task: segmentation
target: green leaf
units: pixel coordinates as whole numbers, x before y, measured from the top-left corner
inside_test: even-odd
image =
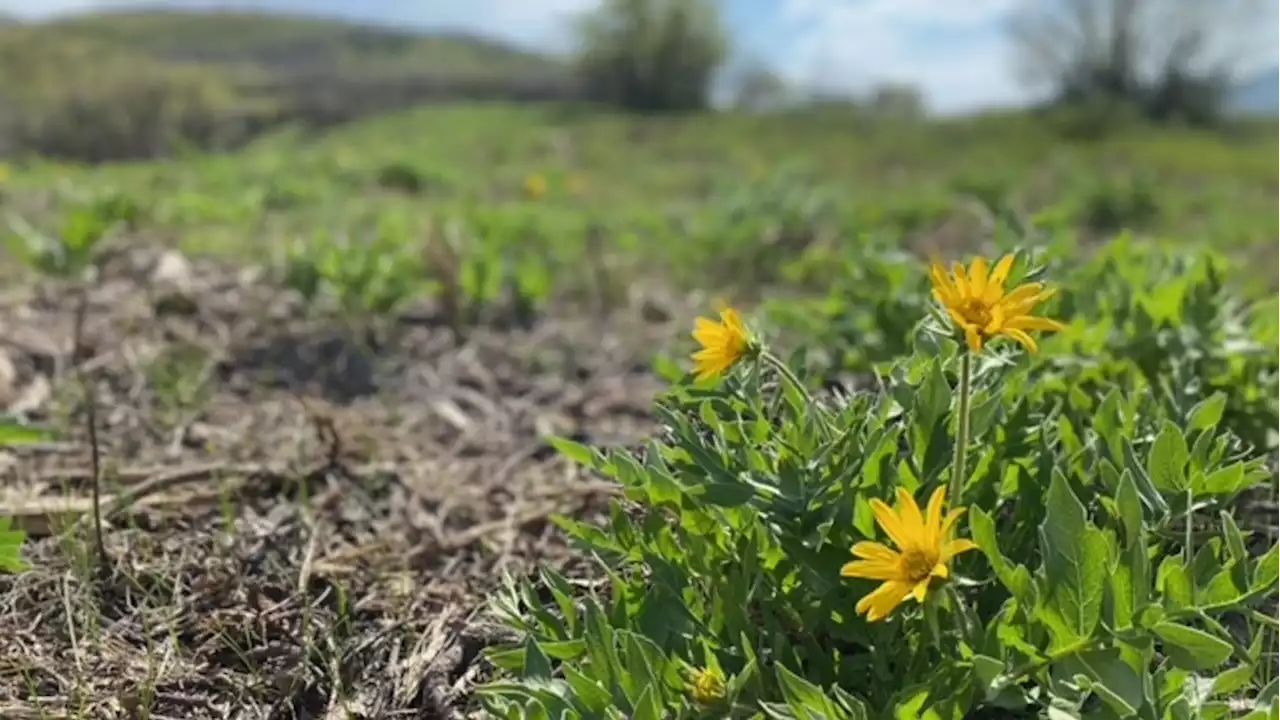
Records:
[[[0,447],[20,446],[34,444],[47,441],[54,436],[52,431],[48,429],[34,426],[24,425],[5,418],[0,418]]]
[[[1065,630],[1070,637],[1055,637],[1056,644],[1062,645],[1090,637],[1098,624],[1107,580],[1110,549],[1106,537],[1089,523],[1084,507],[1071,489],[1065,476],[1055,469],[1047,492],[1045,517],[1039,529],[1045,577],[1048,588],[1048,606],[1044,609],[1060,619],[1059,634]]]
[[[1245,472],[1244,463],[1233,463],[1233,464],[1220,468],[1199,480],[1194,489],[1197,495],[1233,495],[1242,490],[1250,483],[1250,478]]]
[[[975,505],[969,510],[969,528],[972,539],[986,556],[1000,581],[1012,595],[1024,600],[1030,591],[1029,574],[1015,572],[1015,566],[1008,561],[1001,552],[993,518],[981,508]]]
[[[1233,695],[1248,686],[1254,673],[1254,668],[1249,665],[1242,664],[1223,672],[1213,679],[1210,694],[1216,697]]]
[[[874,516],[874,512],[870,503],[866,496],[860,493],[855,497],[853,523],[855,528],[863,537],[872,538],[876,537],[876,526]]]
[[[1198,430],[1206,430],[1216,427],[1222,419],[1227,402],[1227,393],[1219,391],[1195,405],[1190,412],[1188,420],[1188,429],[1193,431]]]
[[[1280,578],[1280,545],[1272,545],[1265,555],[1257,561],[1251,580],[1251,591],[1268,588],[1274,591],[1276,585]]]
[[[1144,687],[1141,676],[1127,663],[1123,660],[1118,649],[1112,648],[1073,655],[1062,663],[1062,669],[1073,676],[1086,678],[1088,686],[1120,717],[1134,717],[1145,703]]]
[[[1173,622],[1163,621],[1155,625],[1152,630],[1163,643],[1163,652],[1174,666],[1191,671],[1211,670],[1219,666],[1231,656],[1232,648],[1230,644],[1203,631]]]
[[[1132,444],[1127,437],[1121,437],[1119,441],[1123,452],[1125,465],[1128,470],[1133,473],[1140,495],[1157,520],[1162,519],[1169,513],[1169,506],[1160,491],[1152,480],[1146,468],[1139,462]]]
[[[810,718],[817,720],[822,717],[832,720],[843,716],[820,688],[790,671],[780,663],[777,668],[777,676],[785,701],[796,717],[802,720]]]
[[[599,682],[585,675],[572,664],[564,664],[563,669],[565,679],[573,690],[578,700],[594,713],[601,713],[608,707],[613,706],[613,697]]]
[[[1149,452],[1147,466],[1147,471],[1154,485],[1163,492],[1181,491],[1187,487],[1185,467],[1189,457],[1189,450],[1181,430],[1167,420]]]
[[[12,529],[12,519],[7,517],[0,517],[0,571],[15,574],[29,570],[32,566],[21,557],[22,547],[26,537],[25,531],[18,529]]]
[[[599,468],[598,453],[591,448],[571,440],[555,436],[546,437],[547,442],[560,453],[579,464],[589,468]]]
[[[1193,603],[1192,586],[1190,576],[1179,556],[1167,556],[1158,569],[1156,586],[1164,595],[1165,604],[1172,610],[1176,610],[1191,607]]]
[[[659,720],[663,718],[661,704],[653,684],[646,684],[635,701],[634,711],[631,715],[632,720]]]
[[[552,667],[549,659],[532,637],[527,637],[524,644],[523,673],[524,677],[550,678],[552,674]]]
[[[1121,474],[1116,492],[1116,501],[1124,531],[1124,545],[1126,549],[1131,547],[1136,543],[1142,543],[1144,536],[1144,527],[1141,500],[1136,484],[1131,473],[1126,470]]]
[[[923,382],[916,391],[914,402],[914,411],[918,415],[917,422],[924,428],[931,428],[950,408],[952,391],[946,380],[939,360],[935,359],[930,362]]]

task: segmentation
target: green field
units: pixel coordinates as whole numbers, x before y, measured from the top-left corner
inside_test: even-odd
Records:
[[[715,255],[770,251],[745,237],[752,229],[714,226],[736,212],[755,229],[774,211],[790,212],[811,236],[822,226],[824,243],[852,249],[866,232],[893,235],[904,247],[952,244],[972,249],[981,239],[972,202],[1074,235],[1085,248],[1125,230],[1154,241],[1208,245],[1243,259],[1269,258],[1277,234],[1274,124],[1241,131],[1234,137],[1144,128],[1098,141],[1064,141],[1050,128],[1018,115],[938,122],[891,123],[833,113],[825,115],[716,116],[639,119],[598,111],[529,107],[483,106],[431,108],[395,114],[317,135],[289,133],[266,137],[239,153],[78,169],[61,164],[13,163],[9,185],[16,204],[26,195],[41,196],[60,184],[125,193],[145,208],[145,225],[171,232],[185,249],[257,252],[321,225],[333,232],[367,234],[369,216],[392,217],[411,226],[463,216],[480,208],[530,224],[539,241],[572,249],[589,223],[602,223],[619,235],[642,233],[646,240],[637,260],[694,273],[715,268],[688,264],[687,252],[702,252],[713,266]],[[733,246],[691,248],[683,228],[687,222]],[[535,200],[526,196],[524,181],[533,173],[548,177],[548,194]],[[1270,261],[1256,265],[1260,277],[1275,278]]]
[[[5,428],[0,510],[27,538],[1,535],[0,718],[76,718],[707,717],[1032,717],[1052,703],[1062,717],[1275,717],[1277,425],[1280,421],[1276,123],[1261,122],[1210,132],[1139,126],[1086,138],[1026,112],[958,119],[882,119],[856,109],[637,116],[582,105],[453,102],[387,112],[324,129],[283,125],[226,154],[178,148],[167,158],[87,164],[16,152],[0,163],[0,232],[6,236],[0,398],[12,420],[51,431],[25,447]],[[116,72],[135,56],[215,82],[237,103],[281,71],[270,47],[321,48],[325,66],[358,78],[414,72],[434,59],[463,75],[558,68],[472,41],[419,39],[378,60],[346,26],[289,19],[256,36],[242,17],[200,31],[235,39],[245,66],[185,65],[174,56],[201,44],[173,17],[140,13],[0,32],[0,96],[19,82],[3,32],[38,47],[56,32],[58,53],[107,52]],[[921,501],[937,486],[971,509],[959,526],[977,545],[954,562],[960,582],[882,623],[866,623],[853,608],[875,585],[839,576],[853,543],[893,534],[872,508],[902,487]],[[973,361],[971,398],[953,402],[971,363],[929,294],[929,263],[1017,253],[1016,277],[1061,289],[1036,312],[1062,321],[1061,331],[1037,333],[1038,355],[994,341]],[[748,316],[756,341],[723,381],[690,381],[691,328],[727,302]],[[106,527],[99,552],[91,518],[97,485]],[[49,70],[46,101],[58,102],[59,71]]]

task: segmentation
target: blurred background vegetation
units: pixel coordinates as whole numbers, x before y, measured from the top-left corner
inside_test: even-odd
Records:
[[[33,24],[9,19],[0,24],[0,153],[30,153],[92,162],[168,155],[180,149],[220,150],[235,147],[271,129],[291,123],[317,128],[419,104],[466,101],[544,102],[577,101],[648,113],[705,110],[718,94],[721,106],[754,111],[802,109],[897,118],[921,117],[927,108],[918,91],[908,86],[884,85],[855,98],[792,87],[765,65],[735,56],[716,3],[709,0],[609,0],[577,20],[577,54],[557,58],[462,34],[422,34],[313,18],[265,13],[127,10],[69,15]],[[1242,79],[1219,49],[1242,20],[1228,9],[1238,1],[1211,5],[1180,0],[1045,0],[1028,4],[1010,19],[1018,70],[1053,91],[1034,112],[1061,133],[1072,138],[1096,138],[1151,123],[1274,134],[1274,123],[1239,119],[1241,91],[1275,93],[1274,73]]]

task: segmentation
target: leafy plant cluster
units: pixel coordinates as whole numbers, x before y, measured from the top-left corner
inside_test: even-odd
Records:
[[[1073,321],[1066,331],[1048,339],[1027,370],[1045,400],[1093,404],[1113,388],[1133,396],[1152,392],[1175,421],[1183,422],[1196,404],[1220,392],[1226,399],[1223,425],[1257,449],[1275,450],[1279,441],[1275,430],[1280,421],[1280,361],[1276,348],[1280,336],[1275,301],[1253,301],[1232,288],[1225,278],[1232,265],[1212,250],[1169,249],[1122,234],[1084,262],[1075,261],[1074,235],[1058,227],[1056,241],[1039,252],[1042,261],[1060,264],[1061,314]],[[929,301],[926,279],[915,269],[911,258],[885,241],[871,240],[858,255],[828,253],[811,259],[832,272],[825,296],[802,300],[788,299],[766,304],[766,314],[775,325],[802,338],[812,338],[808,363],[824,381],[840,371],[873,372],[907,353],[915,327]]]
[[[131,228],[139,222],[143,214],[142,205],[130,195],[117,192],[104,193],[90,197],[79,198],[61,213],[57,227],[53,232],[47,232],[30,224],[20,215],[10,212],[6,218],[9,231],[3,235],[7,250],[26,266],[47,277],[78,281],[88,280],[84,274],[91,269],[103,243],[114,231]]]
[[[1228,424],[1229,392],[1202,386],[1187,407],[1122,385],[1076,388],[1077,368],[1055,361],[1087,339],[1100,361],[1124,365],[1126,377],[1141,377],[1141,359],[1120,355],[1135,330],[1097,330],[1081,295],[1119,296],[1090,273],[1114,272],[1101,260],[1069,277],[1055,315],[1076,320],[1034,360],[998,342],[973,355],[946,330],[945,316],[917,315],[905,354],[880,367],[882,388],[836,400],[815,398],[806,389],[803,368],[722,334],[702,334],[743,358],[717,385],[678,376],[655,410],[666,432],[638,452],[556,442],[563,454],[619,482],[626,494],[603,524],[559,520],[572,539],[598,560],[606,582],[600,592],[583,592],[552,571],[511,583],[493,605],[498,619],[520,633],[521,641],[489,652],[501,675],[481,692],[487,711],[504,718],[920,718],[1009,717],[1178,719],[1277,716],[1275,604],[1280,550],[1234,511],[1241,493],[1276,480],[1275,464]],[[841,575],[852,555],[887,534],[901,547],[904,530],[881,512],[902,491],[920,500],[950,485],[953,507],[969,510],[956,526],[979,550],[957,555],[928,588],[874,623],[859,602],[878,590],[873,582]],[[1202,279],[1190,278],[1164,309],[1191,317],[1206,297]],[[1155,370],[1163,386],[1190,381],[1163,367]],[[899,523],[912,517],[899,499]]]
[[[406,214],[379,213],[369,236],[354,236],[318,231],[309,239],[296,238],[288,247],[280,263],[282,281],[312,307],[335,310],[351,330],[370,330],[418,299],[437,299],[446,320],[460,333],[479,324],[531,324],[552,292],[552,278],[558,264],[570,262],[563,247],[553,251],[547,234],[552,226],[541,221],[535,211],[518,208],[510,212],[464,210],[440,222],[425,226],[410,221]]]

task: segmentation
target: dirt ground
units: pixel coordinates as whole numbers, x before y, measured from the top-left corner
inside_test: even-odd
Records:
[[[56,441],[0,452],[0,512],[31,534],[24,552],[33,569],[0,577],[0,717],[13,720],[57,718],[449,718],[474,713],[468,692],[486,676],[479,652],[502,634],[484,619],[484,603],[506,575],[548,565],[589,583],[589,567],[566,548],[549,517],[557,512],[583,517],[603,509],[612,487],[558,458],[543,439],[551,433],[597,444],[634,444],[648,432],[649,406],[658,385],[647,368],[651,350],[682,333],[679,309],[583,321],[568,307],[524,328],[478,328],[460,340],[423,307],[385,330],[371,359],[360,356],[334,330],[334,320],[314,317],[257,271],[133,250],[108,265],[87,306],[79,350],[72,351],[77,300],[65,287],[19,287],[0,300],[0,402],[9,412],[57,429]],[[96,444],[107,562],[98,564],[91,510]],[[91,378],[95,403],[80,389],[79,376]],[[88,435],[90,410],[96,419],[96,439]]]

